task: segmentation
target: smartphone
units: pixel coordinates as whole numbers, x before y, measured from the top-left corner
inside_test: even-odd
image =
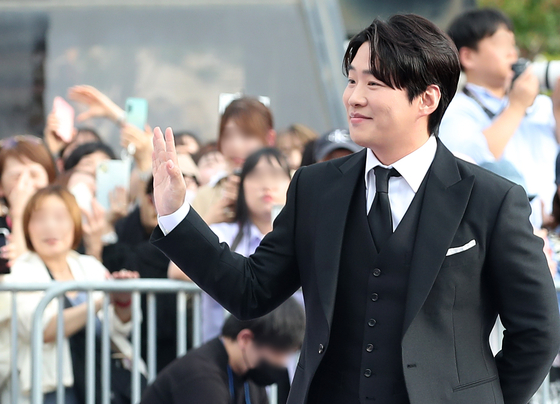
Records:
[[[73,186],[70,191],[74,196],[79,207],[84,210],[88,212],[92,212],[92,203],[93,195],[89,187],[85,183],[81,182]]]
[[[8,265],[8,260],[3,258],[0,258],[0,275],[2,275],[9,274],[11,271],[9,266]],[[7,243],[7,237],[10,233],[9,229],[5,228],[0,228],[0,247],[4,247]]]
[[[147,123],[148,115],[148,103],[146,99],[140,98],[128,98],[125,105],[126,121],[128,123],[135,126],[140,129],[144,130]]]
[[[56,133],[65,143],[70,143],[73,138],[74,134],[74,120],[75,112],[72,106],[61,97],[57,96],[54,100],[53,105],[53,111],[59,122],[59,127]]]
[[[99,163],[96,169],[96,198],[105,210],[110,210],[110,194],[114,192],[117,187],[121,187],[128,191],[129,190],[130,178],[131,164],[130,160],[110,160]]]

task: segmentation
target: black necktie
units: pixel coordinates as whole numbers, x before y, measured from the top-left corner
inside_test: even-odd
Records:
[[[388,192],[388,183],[390,177],[400,177],[399,172],[393,168],[389,169],[377,165],[374,170],[376,185],[376,192],[368,217],[369,226],[378,252],[380,252],[385,243],[393,232],[392,217]]]

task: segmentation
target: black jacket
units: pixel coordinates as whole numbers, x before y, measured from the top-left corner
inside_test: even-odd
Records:
[[[521,187],[478,167],[456,158],[439,142],[427,183],[411,261],[402,337],[402,367],[411,404],[461,404],[484,403],[526,404],[542,382],[560,346],[560,324],[556,295],[543,250],[543,242],[534,235],[528,219],[530,212],[527,196]],[[366,151],[343,158],[303,168],[296,173],[288,191],[287,204],[275,222],[274,230],[265,237],[256,252],[249,259],[233,253],[221,243],[194,210],[166,237],[158,227],[152,235],[152,242],[174,261],[194,281],[233,314],[242,319],[261,316],[275,308],[302,286],[306,303],[307,327],[305,340],[288,404],[305,403],[309,387],[324,353],[328,348],[345,221],[357,176],[363,173]],[[488,337],[498,314],[506,329],[502,350],[494,359],[489,346]],[[455,254],[448,250],[463,246],[473,246]]]
[[[228,355],[221,341],[217,338],[175,360],[160,373],[152,385],[147,388],[142,397],[141,404],[245,404],[244,380],[232,373],[235,393],[235,400],[231,399],[227,369],[228,361]],[[269,404],[265,388],[260,387],[248,381],[251,404]]]

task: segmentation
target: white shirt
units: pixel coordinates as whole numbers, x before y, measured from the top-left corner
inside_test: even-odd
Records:
[[[396,228],[404,216],[434,159],[437,148],[437,142],[435,136],[430,136],[426,143],[416,150],[408,155],[402,158],[389,167],[395,168],[401,175],[401,177],[391,177],[389,181],[389,198],[391,206],[393,221],[393,230]],[[365,181],[367,196],[367,200],[366,213],[368,213],[373,201],[376,189],[373,168],[379,165],[386,167],[382,165],[372,151],[368,148],[366,159]],[[169,215],[162,216],[158,216],[158,223],[164,235],[168,234],[186,217],[190,210],[190,204],[186,200],[181,207],[175,212]]]
[[[371,149],[367,149],[365,176],[366,193],[367,197],[366,204],[366,213],[368,213],[372,206],[376,191],[375,175],[373,169],[377,166],[381,166],[387,168],[395,168],[401,175],[401,177],[390,177],[388,191],[393,223],[393,229],[394,231],[404,216],[410,205],[433,161],[437,148],[437,142],[435,136],[430,136],[426,143],[416,150],[389,166],[383,165],[377,158]]]
[[[553,114],[553,106],[550,97],[538,94],[532,106],[527,109],[525,116],[518,128],[505,147],[501,159],[510,162],[524,179],[526,191],[529,195],[538,195],[544,202],[546,211],[551,212],[553,197],[556,191],[555,178],[555,162],[559,149],[555,134],[556,123]],[[490,150],[483,131],[492,124],[499,114],[508,104],[508,97],[498,98],[483,87],[468,83],[466,86],[482,104],[497,116],[492,119],[488,116],[477,102],[462,92],[456,94],[443,117],[439,131],[441,141],[454,153],[462,153],[473,159],[477,164],[496,161]]]

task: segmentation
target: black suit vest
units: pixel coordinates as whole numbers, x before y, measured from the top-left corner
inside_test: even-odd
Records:
[[[358,179],[348,214],[342,247],[336,296],[329,345],[311,385],[308,404],[355,404],[360,403],[409,404],[402,367],[401,342],[410,264],[427,177],[423,181],[408,210],[382,251],[378,254],[374,245],[367,219],[364,177],[363,173]]]

